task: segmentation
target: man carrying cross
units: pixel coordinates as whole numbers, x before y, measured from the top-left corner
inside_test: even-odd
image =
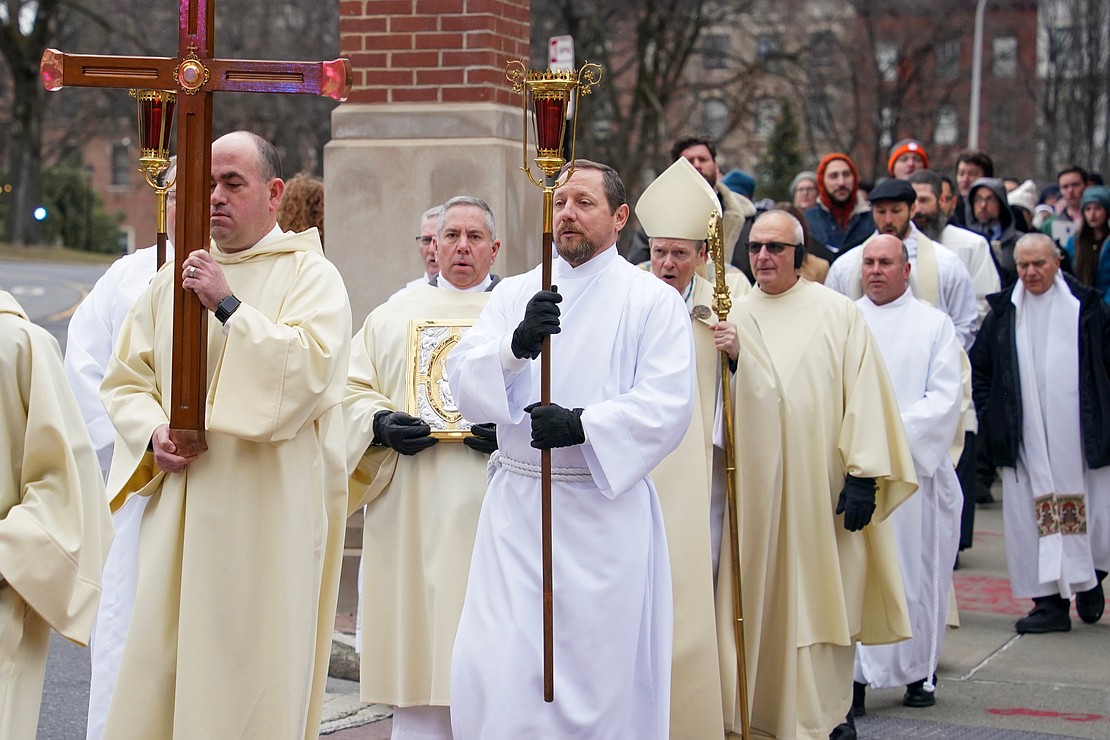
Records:
[[[310,703],[317,707],[327,661],[318,659],[319,621],[335,604],[334,529],[345,513],[346,486],[342,413],[351,326],[347,294],[337,270],[324,259],[316,232],[282,233],[276,225],[276,210],[283,191],[278,154],[268,142],[249,132],[233,132],[212,143],[211,230],[215,245],[211,254],[197,249],[183,262],[183,284],[214,316],[207,324],[206,452],[182,456],[168,435],[171,375],[182,370],[170,363],[174,269],[160,272],[127,317],[105,378],[102,394],[118,435],[107,489],[116,508],[133,495],[149,496],[140,534],[138,578],[133,615],[104,735],[113,738],[315,737],[318,730]]]

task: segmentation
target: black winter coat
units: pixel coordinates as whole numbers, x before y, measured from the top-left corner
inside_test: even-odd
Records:
[[[971,351],[973,397],[979,422],[980,441],[987,445],[996,466],[1014,467],[1019,456],[1023,419],[1016,344],[1016,311],[1011,301],[1015,285],[987,297],[991,310],[983,322]],[[1110,306],[1104,302],[1098,292],[1064,275],[1067,286],[1080,303],[1079,322],[1079,373],[1080,423],[1087,466],[1093,469],[1110,465]]]

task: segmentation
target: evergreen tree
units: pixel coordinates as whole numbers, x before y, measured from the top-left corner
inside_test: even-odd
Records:
[[[792,197],[789,187],[794,176],[803,169],[803,157],[799,141],[799,128],[791,106],[785,101],[781,101],[781,114],[767,141],[767,146],[757,165],[757,198],[770,198],[776,201],[791,201]]]

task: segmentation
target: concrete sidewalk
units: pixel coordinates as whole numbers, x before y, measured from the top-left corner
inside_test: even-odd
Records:
[[[947,632],[938,674],[937,706],[923,710],[902,707],[902,689],[867,691],[867,716],[858,720],[859,737],[880,740],[899,738],[939,738],[1023,740],[1052,737],[1110,739],[1110,615],[1097,625],[1085,625],[1074,614],[1071,633],[1017,636],[1012,625],[1032,607],[1031,602],[1015,602],[1010,595],[1003,550],[1001,492],[997,485],[994,492],[997,503],[978,507],[974,547],[961,554],[961,569],[954,573],[961,627]],[[385,740],[391,731],[390,707],[358,704],[357,682],[332,679],[322,732],[333,740]],[[352,642],[341,633],[353,631],[353,571],[346,566],[338,620],[339,641]],[[357,570],[357,555],[349,559]]]

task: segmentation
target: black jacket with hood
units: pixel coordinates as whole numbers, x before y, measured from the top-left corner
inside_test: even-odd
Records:
[[[1013,253],[1016,242],[1022,234],[1015,226],[1012,212],[1010,210],[1004,184],[1000,178],[983,178],[975,179],[964,202],[966,227],[983,236],[991,246],[992,257],[999,272],[1001,284],[1004,288],[1013,284],[1018,279]],[[973,203],[976,191],[981,188],[986,188],[998,198],[1000,204],[999,219],[1002,230],[998,239],[992,239],[988,225],[975,220]]]

